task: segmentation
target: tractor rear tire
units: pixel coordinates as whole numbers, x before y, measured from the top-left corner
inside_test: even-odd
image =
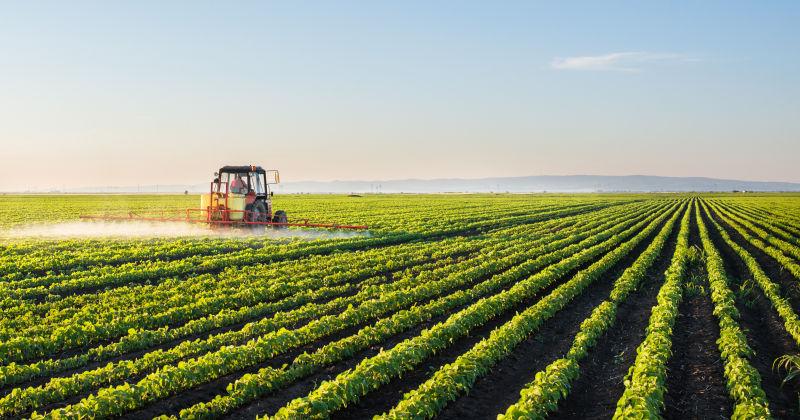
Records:
[[[268,218],[265,204],[261,201],[257,201],[252,204],[248,206],[248,221],[253,222],[267,222]],[[250,225],[251,231],[258,233],[263,233],[266,225],[253,224],[255,225]]]
[[[274,214],[272,221],[274,223],[288,223],[288,219],[285,211],[281,210],[277,210]],[[288,226],[282,225],[272,225],[277,229],[286,229],[287,227]]]

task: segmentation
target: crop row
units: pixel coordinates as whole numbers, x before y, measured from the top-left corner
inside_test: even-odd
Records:
[[[770,279],[753,256],[745,249],[737,243],[732,240],[730,236],[720,224],[711,217],[709,208],[703,208],[708,216],[708,219],[715,228],[726,245],[730,247],[739,257],[747,267],[756,283],[779,315],[783,319],[786,330],[792,336],[796,343],[800,344],[800,320],[790,304],[789,300],[782,296],[781,291],[781,287]]]
[[[229,386],[227,395],[221,395],[206,403],[201,403],[183,411],[181,417],[195,418],[221,415],[256,398],[310,374],[330,364],[344,359],[393,335],[413,327],[419,323],[434,317],[486,295],[497,292],[515,277],[507,274],[497,275],[467,290],[460,290],[422,306],[416,306],[379,321],[373,326],[364,327],[356,334],[325,346],[312,353],[299,356],[289,366],[279,369],[269,367],[261,369],[257,374],[247,374]],[[556,249],[568,243],[565,239],[550,243],[549,249]],[[601,232],[608,227],[602,226],[579,237]],[[540,265],[550,260],[540,256],[540,260],[533,263]],[[586,246],[593,242],[583,241],[577,246]],[[528,266],[516,268],[517,271],[523,269],[527,271],[532,269]]]
[[[729,211],[745,219],[749,222],[761,228],[761,233],[768,236],[772,235],[776,235],[782,239],[796,245],[800,245],[800,229],[797,229],[790,225],[784,225],[785,221],[778,217],[767,218],[763,216],[758,216],[753,213],[749,207],[732,206],[720,203],[718,204],[723,207]],[[717,202],[711,202],[717,204]]]
[[[413,247],[409,252],[385,254],[373,253],[370,257],[371,265],[362,265],[355,271],[337,269],[324,275],[312,276],[292,282],[281,281],[289,278],[293,273],[289,271],[278,277],[270,278],[259,285],[231,289],[230,293],[221,293],[221,289],[215,289],[218,293],[209,297],[196,296],[190,304],[179,306],[143,317],[135,313],[129,314],[121,313],[122,318],[116,317],[104,320],[102,316],[90,322],[91,312],[85,322],[67,322],[60,326],[52,326],[45,328],[42,335],[38,334],[27,336],[18,332],[14,338],[0,344],[4,360],[17,361],[50,354],[62,350],[99,342],[103,340],[120,336],[132,329],[158,327],[183,322],[229,308],[282,298],[302,290],[327,284],[334,285],[357,279],[370,277],[385,271],[391,271],[433,260],[437,258],[476,250],[476,245],[463,241],[455,241],[453,245],[441,244],[440,248],[429,247],[422,253],[419,247]],[[32,332],[36,333],[42,329],[36,328]],[[336,267],[347,268],[338,264]],[[108,305],[114,301],[107,301]]]
[[[447,319],[412,339],[407,340],[371,358],[364,360],[353,369],[340,374],[333,380],[324,382],[307,396],[292,401],[276,413],[276,418],[313,418],[320,417],[358,400],[362,396],[419,364],[434,352],[445,347],[456,339],[465,335],[470,331],[505,312],[585,263],[618,247],[624,240],[640,231],[646,225],[655,226],[669,214],[665,213],[653,220],[649,219],[597,245],[584,248],[571,256],[561,255],[549,266],[501,293],[480,300],[473,305],[452,315]]]
[[[39,340],[42,346],[56,348],[63,348],[61,343],[87,343],[87,339],[94,340],[124,332],[131,328],[140,328],[146,326],[140,323],[147,321],[149,325],[159,325],[159,319],[172,321],[191,318],[199,314],[211,313],[211,309],[207,309],[203,312],[198,312],[198,307],[213,308],[225,308],[224,302],[247,304],[249,302],[256,302],[260,300],[258,293],[252,293],[251,287],[264,288],[262,277],[271,275],[263,271],[256,277],[250,277],[255,283],[250,284],[247,291],[236,292],[236,289],[245,286],[240,282],[232,282],[230,278],[222,282],[212,278],[207,280],[195,279],[190,287],[200,287],[204,285],[212,295],[202,294],[181,288],[169,288],[176,293],[180,302],[190,302],[191,312],[186,312],[177,319],[174,311],[161,318],[150,309],[145,309],[149,316],[143,317],[133,310],[130,302],[124,300],[123,305],[116,304],[117,299],[112,296],[106,296],[101,306],[82,305],[80,310],[83,314],[80,319],[74,314],[69,318],[63,318],[64,332],[60,333],[59,327],[53,327],[47,319],[52,317],[53,311],[48,311],[48,317],[44,319],[40,318],[28,317],[28,324],[38,325],[38,329],[49,333]],[[163,306],[170,301],[169,295],[161,294],[156,295],[143,290],[133,294],[146,301],[156,301],[161,310],[170,306]],[[270,281],[284,288],[287,287],[282,280],[295,276],[304,270],[305,264],[299,262],[293,265],[302,271],[295,272],[279,266],[281,275]],[[391,260],[400,257],[389,254],[383,256],[380,251],[370,251],[363,257],[372,261],[378,261],[383,258]],[[329,258],[328,264],[335,270],[345,273],[347,266],[358,265],[354,262],[338,262]],[[20,330],[20,324],[6,326],[7,331],[15,331],[17,341],[23,340],[21,334],[27,330]],[[11,341],[5,344],[6,347],[17,346],[30,355],[32,345],[25,343],[17,345]],[[121,312],[111,309],[110,304],[124,309],[123,319],[108,317]],[[439,250],[442,244],[415,245]],[[98,335],[99,319],[108,319],[100,331],[103,335]],[[365,268],[366,272],[362,276],[374,275],[376,268]],[[473,251],[485,244],[479,242],[470,244]],[[234,297],[225,289],[232,286]],[[320,272],[312,275],[317,278],[324,273]],[[342,258],[350,258],[349,254],[342,254]],[[91,326],[86,326],[85,322],[92,320]],[[412,248],[411,256],[417,252]],[[318,263],[312,265],[318,267]]]
[[[712,242],[700,211],[700,205],[695,202],[695,214],[702,244],[706,257],[706,266],[714,310],[719,323],[720,337],[717,342],[723,360],[724,372],[730,397],[734,402],[733,418],[770,418],[770,413],[766,396],[761,386],[761,378],[757,370],[750,364],[749,359],[752,355],[752,351],[742,330],[737,321],[739,314],[735,306],[734,296],[729,286],[722,258]]]
[[[330,242],[277,253],[270,249],[249,249],[209,259],[201,255],[173,261],[151,261],[140,264],[124,264],[120,266],[104,266],[90,272],[79,272],[66,275],[55,275],[0,284],[0,290],[5,296],[3,306],[17,304],[19,299],[44,299],[51,295],[60,296],[96,290],[98,288],[113,287],[147,281],[151,282],[170,277],[181,277],[205,273],[215,273],[234,266],[259,264],[296,259],[315,254],[356,250],[458,234],[474,230],[489,229],[561,217],[578,212],[597,210],[597,206],[583,205],[544,212],[533,215],[510,216],[493,220],[482,220],[452,225],[439,229],[433,229],[423,233],[395,234]]]
[[[506,410],[499,418],[511,419],[543,417],[557,408],[559,401],[568,395],[571,383],[577,378],[580,372],[580,363],[603,334],[615,323],[617,309],[639,285],[645,277],[648,269],[653,265],[661,253],[672,231],[675,222],[683,208],[672,217],[646,249],[622,274],[616,281],[608,299],[595,307],[589,317],[583,321],[570,349],[565,357],[556,360],[536,374],[533,382],[520,391],[520,399]],[[688,233],[690,211],[686,210],[681,222],[679,237],[685,243]],[[683,257],[677,252],[672,260],[682,261]]]
[[[765,205],[758,205],[746,204],[735,201],[714,199],[704,199],[704,203],[721,206],[727,209],[763,228],[769,230],[771,234],[775,234],[795,243],[800,242],[800,238],[796,237],[800,232],[800,220],[793,217],[784,210],[770,207]]]
[[[763,243],[765,247],[770,247],[775,249],[784,255],[781,259],[796,259],[800,258],[800,247],[779,238],[761,228],[746,218],[741,217],[721,206],[711,205],[716,211],[727,219],[729,222],[741,227],[752,233],[751,237],[755,237]]]
[[[624,382],[625,389],[617,404],[613,419],[640,418],[660,418],[666,391],[667,364],[672,354],[672,336],[675,323],[683,297],[683,284],[688,271],[689,229],[692,212],[690,207],[682,219],[675,251],[670,264],[665,274],[665,280],[658,293],[656,306],[652,308],[644,340],[637,348],[635,361],[629,369]]]
[[[708,205],[735,231],[739,234],[750,244],[754,247],[760,250],[774,259],[792,274],[796,279],[800,280],[800,264],[797,263],[798,259],[793,255],[800,254],[800,248],[792,244],[781,241],[761,231],[761,235],[765,235],[771,241],[766,241],[761,237],[757,237],[749,233],[748,230],[758,229],[750,223],[734,216],[717,206],[710,204]],[[779,247],[773,246],[776,243],[783,244]]]
[[[90,381],[83,380],[83,383],[94,383],[102,378],[123,377],[130,374],[134,371],[140,371],[141,367],[131,367],[123,362],[117,370],[105,369],[83,374],[83,379],[90,378],[96,378]],[[56,379],[43,388],[33,389],[10,396],[4,402],[28,398],[32,395],[48,395],[54,389],[60,389],[71,388],[64,385],[64,380]],[[213,349],[202,343],[185,343],[170,351],[163,354],[172,353],[179,357],[184,357],[191,354],[189,349],[194,348],[198,351],[207,351]],[[274,319],[253,324],[247,330],[247,336],[265,332],[265,328],[269,327],[274,330],[281,325],[276,325]],[[224,344],[226,339],[232,336],[239,341],[246,337],[241,337],[241,333],[232,332],[209,338],[208,342],[217,347]],[[280,320],[296,321],[291,317],[292,312],[280,314]],[[149,355],[143,359],[149,359],[148,366],[152,366],[152,360],[159,359]],[[318,311],[310,311],[309,315],[320,315]],[[508,263],[509,264],[520,261],[523,257],[517,257],[517,259]],[[449,270],[461,268],[457,265],[452,265]],[[419,280],[424,281],[430,280],[429,276]],[[75,377],[67,380],[74,381]],[[384,288],[381,293],[387,292]],[[176,360],[167,358],[166,360]]]
[[[65,270],[70,272],[83,270],[87,267],[98,265],[115,265],[123,263],[158,259],[169,260],[196,255],[212,255],[250,248],[259,248],[267,245],[276,249],[276,245],[289,240],[267,242],[257,237],[228,239],[222,238],[216,239],[212,237],[202,239],[182,238],[175,240],[91,241],[83,240],[65,240],[57,242],[34,241],[35,247],[25,248],[25,252],[0,257],[0,274],[7,280],[17,280],[30,277],[32,273],[54,272]],[[480,220],[485,217],[519,215],[556,209],[557,204],[538,203],[534,205],[506,207],[490,210],[464,212],[465,207],[451,208],[431,207],[421,213],[418,209],[411,210],[404,208],[395,212],[383,212],[380,217],[389,218],[412,219],[412,223],[427,219],[434,215],[438,216],[434,220],[450,215],[456,217],[460,222]],[[293,245],[306,246],[308,241],[294,241]]]
[[[126,260],[146,262],[155,259],[163,259],[170,260],[185,254],[184,248],[190,249],[198,247],[212,253],[214,248],[260,248],[266,244],[271,247],[291,245],[296,246],[308,246],[308,241],[286,239],[277,241],[266,241],[256,238],[216,239],[212,237],[201,239],[184,238],[177,240],[149,240],[115,241],[69,240],[58,242],[35,241],[36,248],[15,257],[0,257],[0,266],[15,268],[14,276],[30,277],[30,271],[25,269],[26,261],[39,266],[31,268],[37,271],[50,271],[61,266],[66,266],[70,272],[60,275],[54,272],[51,277],[54,281],[74,273],[76,276],[83,277],[92,274],[91,270],[101,269],[106,265],[116,265]],[[529,206],[526,211],[512,211],[492,210],[483,215],[475,214],[466,214],[461,216],[456,212],[439,209],[438,213],[424,214],[417,212],[399,216],[413,223],[427,216],[434,219],[442,218],[452,212],[458,222],[447,225],[450,226],[485,220],[485,217],[533,214],[557,209],[554,205],[540,205],[533,207]],[[155,251],[152,255],[143,255],[144,249]],[[92,268],[91,260],[100,265]],[[98,249],[92,249],[98,247],[97,243],[104,244]],[[47,262],[52,262],[54,266],[48,267]],[[356,232],[354,240],[360,236]],[[333,242],[342,242],[340,238]],[[55,252],[49,248],[58,248]],[[85,270],[79,270],[85,264]],[[65,244],[73,244],[65,248]],[[427,209],[432,212],[436,209]],[[47,245],[54,243],[59,245]]]
[[[343,286],[331,286],[342,282],[341,279],[327,277],[311,278],[311,282],[293,283],[285,286],[298,292],[279,301],[269,300],[250,306],[243,306],[236,310],[226,310],[201,318],[192,320],[177,328],[164,327],[154,330],[136,329],[114,344],[97,347],[85,354],[63,359],[49,360],[27,365],[13,364],[0,368],[2,383],[15,383],[33,377],[81,366],[91,361],[96,362],[131,351],[145,349],[152,346],[259,318],[271,313],[289,309],[323,299],[334,298],[357,288],[355,284],[346,282]],[[506,239],[501,243],[485,243],[480,256],[472,256],[468,259],[452,264],[447,261],[406,268],[407,275],[417,275],[417,281],[428,281],[440,272],[456,270],[473,264],[488,255],[498,258],[508,254],[521,242],[514,240],[514,234],[506,231]],[[434,259],[439,259],[451,254],[459,254],[460,248],[449,249],[440,245],[437,248]],[[356,296],[350,299],[335,301],[336,305],[327,304],[330,310],[343,308],[358,301]],[[395,277],[392,284],[382,287],[399,287],[404,283]],[[432,272],[423,272],[422,268],[431,269],[431,264],[438,267]],[[357,281],[358,277],[353,277],[349,280]],[[380,265],[372,270],[379,271]],[[364,284],[372,284],[367,280]]]
[[[494,331],[453,362],[442,367],[420,386],[407,394],[393,409],[381,418],[388,419],[417,418],[432,418],[448,403],[467,393],[477,379],[487,374],[498,361],[506,357],[525,339],[536,331],[541,324],[565,307],[603,274],[633,251],[636,246],[656,230],[661,219],[657,219],[632,239],[615,248],[589,267],[577,273],[574,277]],[[569,381],[578,376],[578,362],[586,355],[587,350],[613,321],[616,305],[625,299],[638,284],[660,253],[670,234],[680,211],[676,211],[637,260],[617,279],[611,298],[596,309],[582,325],[570,351],[565,359],[560,359],[550,366],[544,375],[538,374],[534,382],[521,391],[521,399],[506,412],[505,416],[512,418],[526,418],[539,417],[556,407],[558,399],[564,397],[569,387]]]
[[[211,308],[220,307],[213,302],[226,302],[246,304],[257,301],[259,294],[250,292],[250,287],[263,288],[273,284],[283,285],[291,278],[301,275],[316,278],[332,274],[336,272],[352,274],[347,267],[364,265],[366,261],[380,263],[383,259],[386,263],[364,268],[361,276],[373,275],[387,265],[404,260],[403,254],[389,253],[392,247],[353,254],[340,254],[334,257],[292,263],[291,267],[284,265],[260,268],[256,266],[252,276],[245,271],[235,272],[226,272],[224,278],[193,279],[192,284],[187,287],[173,287],[164,291],[170,293],[154,293],[160,286],[150,290],[135,290],[132,296],[149,304],[140,309],[147,317],[140,316],[135,302],[121,298],[118,294],[108,295],[102,301],[102,306],[83,304],[80,308],[80,318],[73,308],[69,308],[72,315],[68,318],[59,317],[64,326],[82,325],[89,320],[96,325],[105,319],[107,325],[125,324],[124,331],[135,326],[128,323],[145,321],[157,326],[160,312],[184,302],[194,307],[198,306]],[[417,243],[401,246],[397,249],[415,258],[421,250],[430,249],[424,257],[435,259],[448,244],[462,247],[457,252],[474,251],[489,244],[484,241],[449,240],[437,243]],[[6,325],[7,330],[13,330],[17,336],[41,330],[53,337],[58,328],[49,321],[55,315],[51,307],[44,319],[40,317],[14,318],[14,324]],[[23,329],[20,321],[26,319],[30,329]],[[516,231],[512,229],[501,232],[507,237]],[[175,322],[174,314],[165,318]],[[246,285],[249,291],[237,292]],[[314,267],[314,271],[307,271],[309,266]],[[499,239],[491,238],[497,244]],[[123,310],[114,310],[115,306]],[[137,328],[144,326],[138,323]],[[195,309],[191,314],[197,314]]]
[[[781,214],[769,211],[768,209],[756,206],[744,205],[734,202],[715,200],[708,200],[715,203],[719,203],[726,206],[727,208],[737,210],[739,214],[747,216],[749,220],[758,222],[760,224],[773,227],[777,231],[784,231],[789,234],[795,243],[800,242],[800,221],[790,218],[785,214]]]
[[[85,352],[68,357],[44,360],[28,364],[18,364],[13,362],[5,366],[0,366],[0,386],[22,383],[29,380],[100,362],[135,351],[142,350],[177,341],[187,337],[203,335],[222,328],[232,327],[265,316],[291,310],[310,303],[330,300],[326,306],[330,310],[335,310],[379,293],[386,287],[384,276],[377,276],[358,282],[335,285],[329,285],[303,290],[283,299],[264,302],[231,310],[224,310],[209,316],[191,320],[177,328],[162,327],[157,329],[130,329],[128,333],[115,342],[92,348]],[[448,257],[433,263],[423,264],[406,269],[395,275],[393,285],[400,286],[405,278],[418,275],[424,270],[436,271],[440,268],[463,261],[464,257]],[[347,300],[340,297],[358,294]]]
[[[383,294],[380,298],[365,302],[358,306],[349,308],[337,316],[323,316],[295,330],[280,330],[269,333],[243,345],[223,348],[195,359],[190,359],[178,365],[167,366],[147,376],[135,384],[126,384],[113,388],[106,388],[76,404],[55,412],[60,415],[96,410],[98,406],[105,407],[108,413],[119,413],[133,409],[148,401],[209,380],[260,362],[280,352],[310,342],[337,331],[360,324],[370,319],[375,319],[414,303],[458,288],[483,276],[492,266],[496,267],[501,261],[494,260],[471,269],[464,274],[458,274],[438,281],[426,282],[414,288]],[[526,250],[520,261],[528,259],[534,251]],[[534,263],[530,262],[514,267],[515,272]],[[558,253],[552,253],[549,258],[559,258]]]

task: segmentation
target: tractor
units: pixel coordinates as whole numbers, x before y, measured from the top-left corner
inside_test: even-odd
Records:
[[[274,192],[270,190],[270,185],[280,183],[278,170],[264,170],[261,166],[249,166],[224,166],[220,168],[211,184],[209,193],[201,195],[200,211],[204,212],[208,221],[220,224],[248,224],[255,228],[263,228],[268,222],[277,228],[284,228],[289,224],[285,211],[279,210],[273,212],[272,199]]]
[[[272,204],[273,191],[269,187],[280,182],[278,170],[266,170],[259,166],[248,165],[246,166],[224,166],[214,173],[214,178],[211,182],[209,192],[201,195],[199,208],[187,209],[176,214],[165,211],[152,211],[147,214],[139,214],[129,213],[125,216],[113,215],[81,215],[80,219],[95,220],[203,223],[213,227],[246,227],[262,232],[267,225],[280,230],[290,227],[341,229],[368,229],[363,225],[343,225],[328,223],[313,223],[306,220],[299,222],[289,222],[285,211],[281,210],[274,211]]]

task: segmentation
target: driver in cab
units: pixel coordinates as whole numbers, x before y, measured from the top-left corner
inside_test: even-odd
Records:
[[[241,175],[237,174],[235,178],[231,183],[231,192],[237,194],[246,194],[248,188],[246,182],[242,179]]]

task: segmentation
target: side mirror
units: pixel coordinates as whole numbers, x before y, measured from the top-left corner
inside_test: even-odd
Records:
[[[270,197],[274,196],[274,191],[270,191]]]

